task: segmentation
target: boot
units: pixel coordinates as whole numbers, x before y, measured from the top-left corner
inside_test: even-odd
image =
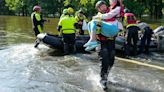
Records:
[[[100,83],[101,84],[103,89],[106,90],[107,88],[107,74],[101,74],[101,78]]]
[[[102,86],[102,87],[104,90],[107,89],[107,80],[108,74],[103,72],[102,70],[100,75],[101,77],[100,83]]]

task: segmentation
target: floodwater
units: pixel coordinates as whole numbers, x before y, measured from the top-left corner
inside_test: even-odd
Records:
[[[97,56],[96,51],[91,54],[80,54],[64,56],[60,56],[58,52],[43,45],[39,45],[39,49],[35,49],[33,44],[35,39],[33,32],[31,28],[31,22],[29,17],[2,16],[0,16],[0,92],[103,92],[99,82],[100,78],[99,76],[100,68],[100,63]],[[157,69],[149,67],[138,65],[116,60],[115,64],[110,73],[108,79],[109,79],[107,92],[164,92],[164,71]],[[148,63],[164,67],[164,54],[155,52],[152,52],[152,56],[144,56],[143,58],[139,57],[133,59],[146,63]],[[55,30],[57,23],[58,19],[50,19],[50,22],[45,24],[45,30],[50,33],[57,34]]]

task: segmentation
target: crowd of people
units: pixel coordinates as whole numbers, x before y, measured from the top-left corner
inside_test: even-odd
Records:
[[[110,4],[110,7],[108,7],[105,1],[101,0],[96,3],[95,7],[97,11],[98,12],[96,16],[93,16],[92,20],[89,22],[85,15],[83,10],[80,9],[80,10],[75,13],[73,8],[71,7],[64,9],[59,21],[57,29],[59,31],[59,35],[61,35],[63,39],[64,47],[64,55],[67,55],[71,53],[75,53],[76,52],[75,45],[75,39],[77,31],[79,35],[84,35],[85,33],[83,27],[83,23],[87,21],[88,27],[88,32],[90,37],[89,41],[85,44],[84,45],[86,51],[90,51],[90,50],[94,49],[100,45],[100,51],[98,52],[99,58],[101,62],[101,69],[100,74],[101,80],[99,81],[103,84],[104,88],[106,87],[108,75],[110,70],[112,67],[114,63],[115,51],[115,38],[117,37],[118,33],[123,31],[122,37],[123,35],[126,39],[125,46],[125,55],[128,56],[133,55],[131,54],[132,52],[134,56],[145,51],[146,54],[150,53],[149,52],[149,46],[151,41],[151,37],[153,33],[152,29],[146,23],[139,21],[137,21],[135,15],[132,13],[128,12],[128,13],[123,11],[124,9],[124,5],[122,4],[122,0],[109,0]],[[46,20],[43,19],[40,13],[41,12],[41,8],[40,6],[36,6],[33,8],[33,12],[34,11],[31,16],[33,23],[33,29],[36,36],[43,31],[43,24]],[[137,43],[139,39],[138,34],[139,30],[141,34],[142,32],[140,47],[139,46],[139,51],[137,54]]]

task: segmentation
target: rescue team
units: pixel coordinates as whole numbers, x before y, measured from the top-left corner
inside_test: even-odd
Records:
[[[127,57],[128,56],[132,54],[129,52],[131,47],[133,48],[133,55],[137,55],[137,50],[138,32],[140,30],[142,30],[143,34],[142,39],[141,37],[141,42],[139,50],[139,53],[143,53],[145,47],[145,51],[148,55],[149,51],[149,47],[151,39],[152,31],[152,30],[147,24],[140,21],[136,21],[135,15],[132,13],[126,12],[122,3],[122,0],[109,0],[110,4],[110,7],[108,7],[105,1],[101,0],[96,3],[95,7],[97,11],[98,12],[96,16],[93,16],[92,20],[89,22],[84,14],[84,11],[81,9],[75,13],[75,17],[74,14],[74,9],[71,7],[68,8],[63,10],[63,13],[60,18],[59,21],[57,29],[62,37],[63,37],[64,49],[64,55],[67,55],[76,52],[75,45],[76,30],[78,30],[79,35],[84,35],[84,31],[83,26],[84,22],[88,22],[88,32],[90,37],[89,41],[85,44],[84,45],[86,51],[89,51],[94,49],[100,45],[101,46],[100,50],[98,54],[100,58],[99,59],[101,62],[101,69],[100,74],[101,78],[100,83],[102,83],[104,87],[105,88],[106,88],[108,75],[110,70],[112,67],[114,63],[115,51],[115,40],[116,36],[120,33],[122,33],[122,36],[126,37],[127,41],[125,45],[126,45],[125,53]],[[32,15],[31,13],[31,17],[33,24],[33,29],[36,37],[38,34],[43,32],[43,25],[46,20],[43,19],[41,13],[41,7],[37,5],[38,6],[34,6],[33,11]],[[123,28],[125,28],[125,32]]]

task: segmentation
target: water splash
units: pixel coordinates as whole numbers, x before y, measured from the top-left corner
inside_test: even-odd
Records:
[[[93,86],[92,87],[91,89],[95,92],[99,92],[103,91],[102,87],[100,83],[100,77],[99,73],[97,74],[93,69],[89,68],[88,70],[88,74],[86,75],[88,75],[86,79],[89,81],[91,82],[89,83]]]

